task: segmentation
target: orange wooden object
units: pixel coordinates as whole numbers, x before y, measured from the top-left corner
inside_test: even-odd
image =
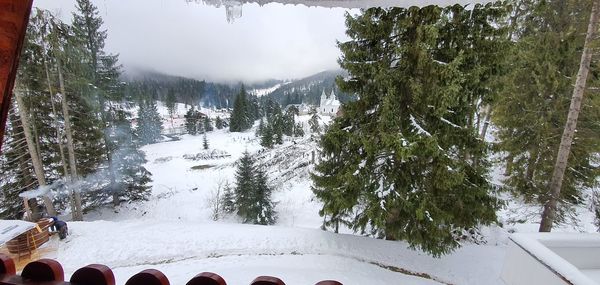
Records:
[[[2,93],[0,97],[0,154],[2,151],[2,145],[12,92],[19,62],[19,58],[25,35],[33,0],[0,0],[0,89]]]

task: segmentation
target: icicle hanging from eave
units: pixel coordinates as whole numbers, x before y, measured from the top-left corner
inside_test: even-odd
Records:
[[[232,5],[232,3],[239,5],[249,3],[256,3],[262,6],[266,4],[275,3],[297,5],[304,5],[310,7],[346,8],[351,9],[360,8],[383,7],[410,7],[414,6],[421,7],[432,5],[445,6],[457,4],[465,5],[470,4],[495,2],[488,0],[185,0],[189,2],[200,2],[219,7],[222,5]]]

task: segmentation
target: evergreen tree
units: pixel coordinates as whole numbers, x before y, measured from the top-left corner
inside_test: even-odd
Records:
[[[233,109],[230,120],[230,132],[241,132],[246,130],[252,127],[253,121],[253,117],[251,113],[250,107],[250,103],[248,102],[247,95],[245,90],[244,85],[242,85],[239,93],[235,100]]]
[[[0,170],[2,174],[2,179],[0,179],[0,195],[3,201],[0,207],[0,218],[5,219],[21,219],[24,213],[23,203],[23,199],[18,196],[21,192],[37,187],[36,179],[30,159],[22,153],[27,153],[26,147],[21,143],[25,140],[22,128],[19,122],[18,114],[12,110],[9,114],[3,146],[2,156],[0,158]]]
[[[262,130],[261,135],[261,146],[269,148],[272,148],[273,146],[273,133],[271,125],[265,125]]]
[[[155,143],[161,140],[162,136],[161,134],[162,128],[162,119],[158,113],[157,106],[155,101],[152,100],[147,102],[140,102],[139,106],[138,117],[138,121],[137,132],[140,139],[140,143],[143,145]]]
[[[174,89],[169,89],[165,100],[165,104],[169,113],[170,118],[173,119],[174,116],[177,110],[176,109],[177,99],[173,90]]]
[[[311,115],[311,117],[308,122],[309,125],[312,133],[320,133],[320,124],[319,126],[320,117],[318,114],[317,110],[315,108],[311,108],[311,110],[309,114]]]
[[[262,170],[257,169],[256,162],[246,150],[238,163],[238,168],[236,173],[235,204],[238,211],[237,214],[242,218],[244,223],[249,223],[267,225],[275,223],[275,213],[273,209],[274,205],[271,201],[271,189],[268,185],[267,176]]]
[[[274,138],[276,144],[283,144],[283,139],[284,121],[283,117],[281,113],[275,115],[272,119],[272,130]]]
[[[256,169],[254,160],[246,150],[240,159],[237,163],[235,195],[235,203],[237,210],[237,214],[242,218],[244,223],[248,223],[253,221],[255,217],[252,217],[253,213],[253,204],[255,201],[253,194],[255,185],[255,177]]]
[[[223,194],[221,198],[221,209],[222,209],[224,213],[226,213],[230,214],[235,212],[236,210],[236,197],[234,191],[228,182],[227,182],[225,186],[224,185],[224,190]]]
[[[471,92],[463,92],[475,87],[464,85],[468,70],[462,70],[464,57],[460,52],[448,52],[442,56],[437,49],[446,42],[446,33],[457,32],[445,27],[456,23],[445,20],[454,13],[435,6],[420,8],[367,9],[360,15],[347,17],[347,33],[352,40],[339,44],[343,54],[340,64],[351,74],[347,79],[340,78],[337,83],[342,91],[359,95],[360,99],[345,104],[343,114],[334,121],[320,142],[323,159],[312,176],[315,195],[324,203],[320,214],[325,216],[325,225],[344,223],[356,231],[388,239],[406,240],[412,247],[421,249],[436,256],[447,253],[459,246],[452,232],[495,222],[497,202],[490,192],[491,186],[487,183],[484,155],[485,148],[470,120],[472,109],[464,108],[464,102],[472,102]],[[462,37],[469,38],[473,30],[467,27],[460,32]],[[475,13],[480,9],[496,9],[479,5],[473,8]],[[467,21],[461,17],[452,20]]]
[[[224,127],[224,123],[222,119],[221,120],[220,116],[217,116],[215,120],[215,127],[220,130],[221,129]]]
[[[261,118],[259,122],[258,129],[257,127],[256,134],[254,134],[258,137],[262,137],[263,133],[265,129],[265,124],[263,118]]]
[[[305,133],[303,128],[301,124],[299,122],[294,128],[294,136],[297,137],[303,137]]]
[[[112,140],[111,144],[119,146],[112,154],[111,158],[114,169],[110,172],[116,174],[112,179],[116,180],[109,187],[109,192],[113,194],[113,199],[120,201],[132,201],[147,200],[151,192],[151,187],[147,185],[151,180],[151,173],[144,168],[143,164],[147,162],[145,158],[145,154],[139,149],[140,145],[140,139],[131,128],[128,112],[118,112],[115,123],[108,131]]]
[[[272,190],[268,183],[268,178],[266,173],[262,170],[258,169],[256,173],[255,182],[255,194],[254,194],[256,201],[251,211],[254,214],[253,217],[256,217],[253,223],[263,225],[271,225],[275,223],[276,218],[276,214],[274,210],[274,205],[271,200],[271,196]]]
[[[206,133],[204,133],[203,138],[203,148],[206,150],[210,149],[209,148],[209,144]]]
[[[292,136],[294,134],[295,120],[295,116],[299,115],[299,110],[294,106],[290,106],[286,111],[282,119],[282,133],[288,136]]]
[[[187,132],[191,135],[195,135],[199,133],[200,131],[198,125],[199,127],[199,112],[195,110],[193,105],[186,113],[184,116],[185,120],[185,125]]]
[[[124,98],[124,87],[119,79],[121,72],[117,55],[107,54],[104,50],[104,46],[107,35],[107,31],[102,29],[103,21],[99,14],[98,9],[88,0],[77,0],[76,6],[77,10],[73,15],[73,34],[77,41],[84,45],[81,60],[83,64],[83,74],[88,83],[84,92],[89,99],[96,102],[96,110],[105,129],[104,133],[105,151],[110,184],[108,187],[113,194],[113,205],[118,205],[122,199],[124,193],[146,192],[147,188],[146,184],[149,180],[147,171],[140,165],[144,161],[143,154],[131,148],[139,147],[138,142],[128,142],[120,137],[132,137],[130,123],[127,119],[130,115],[126,110],[130,107],[126,103],[122,103]],[[121,184],[123,173],[116,172],[122,170],[128,173],[128,182]],[[127,161],[134,164],[125,167],[114,164],[123,161]],[[136,199],[144,195],[129,196],[129,199]],[[118,145],[123,142],[126,145]],[[124,185],[128,189],[123,189]]]
[[[203,122],[203,128],[205,132],[210,132],[214,130],[212,123],[209,117],[207,116],[205,116]]]
[[[507,166],[505,186],[515,194],[525,198],[527,202],[545,205],[548,198],[547,193],[560,143],[560,138],[567,119],[570,99],[583,47],[587,22],[572,19],[589,19],[591,8],[591,1],[531,1],[520,3],[520,8],[530,12],[516,19],[517,23],[514,34],[518,39],[507,58],[511,67],[502,79],[504,89],[494,107],[493,120],[498,129],[497,136],[499,142],[495,147],[505,155]],[[571,210],[572,205],[583,202],[581,189],[595,187],[600,170],[595,166],[594,153],[600,152],[600,142],[597,138],[600,131],[600,127],[597,123],[600,119],[600,100],[594,96],[584,97],[583,105],[565,174],[560,196],[556,224],[565,223],[566,213]],[[592,65],[590,74],[595,74],[590,80],[589,85],[597,85],[598,65]]]

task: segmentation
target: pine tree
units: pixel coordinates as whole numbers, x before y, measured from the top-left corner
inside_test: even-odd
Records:
[[[295,116],[299,115],[299,110],[294,106],[290,106],[286,111],[282,118],[282,133],[288,136],[292,136],[294,134],[295,120]]]
[[[242,218],[244,223],[249,223],[255,220],[253,216],[253,207],[252,203],[254,203],[255,199],[253,195],[255,190],[255,177],[256,169],[254,160],[246,150],[238,162],[236,174],[235,201],[238,216]]]
[[[127,119],[129,116],[126,104],[122,103],[124,96],[124,87],[119,79],[121,72],[121,67],[118,63],[118,55],[106,54],[103,47],[108,33],[102,29],[103,21],[99,14],[98,9],[88,0],[77,0],[76,11],[73,15],[73,33],[78,42],[83,43],[84,47],[81,60],[85,67],[82,72],[89,83],[85,95],[92,100],[96,101],[96,110],[99,114],[99,118],[106,129],[104,133],[105,152],[110,183],[108,187],[113,195],[113,205],[117,206],[121,201],[123,193],[145,192],[149,188],[145,185],[149,181],[148,172],[140,165],[144,162],[143,153],[131,148],[139,147],[138,143],[134,142],[121,140],[121,137],[133,137],[130,123]],[[133,164],[126,167],[117,164],[123,161],[127,161]],[[128,183],[120,183],[122,177],[128,176]],[[125,171],[130,173],[125,175],[116,171]],[[122,189],[125,185],[129,189]],[[133,195],[130,199],[137,199]]]
[[[256,167],[256,162],[246,150],[238,163],[238,168],[236,173],[235,204],[238,211],[237,214],[242,218],[244,223],[249,223],[265,225],[269,225],[275,223],[275,217],[274,206],[271,200],[271,189],[268,185],[266,173]]]
[[[320,124],[319,126],[320,117],[318,114],[317,110],[315,108],[311,108],[311,110],[309,114],[311,115],[311,117],[308,122],[309,125],[312,133],[320,133]]]
[[[128,112],[118,112],[115,122],[108,131],[113,140],[111,143],[119,147],[112,153],[111,160],[114,168],[110,173],[115,173],[114,178],[114,182],[109,185],[109,191],[117,202],[116,204],[123,201],[132,201],[147,200],[152,189],[147,185],[151,180],[151,173],[144,168],[143,164],[147,162],[145,158],[145,154],[139,149],[140,145],[140,139],[131,128]]]
[[[283,139],[284,121],[283,117],[281,113],[278,113],[272,117],[272,128],[275,143],[278,144],[283,144]]]
[[[248,102],[247,95],[245,90],[244,85],[242,85],[239,93],[235,100],[233,109],[230,120],[230,132],[241,132],[246,130],[252,127],[253,121],[253,115],[251,114],[250,103]]]
[[[227,181],[225,187],[224,185],[224,190],[223,194],[221,198],[221,209],[222,209],[224,213],[226,213],[230,214],[235,212],[236,210],[236,197],[234,191]]]
[[[276,218],[276,214],[274,210],[274,205],[271,200],[271,196],[272,190],[268,183],[268,178],[266,173],[262,170],[258,169],[256,173],[255,182],[255,194],[254,194],[256,201],[254,207],[251,211],[254,215],[256,217],[254,223],[262,225],[271,225],[275,223]]]
[[[572,19],[588,19],[591,11],[591,1],[533,1],[521,3],[521,10],[530,11],[517,19],[515,35],[518,39],[507,58],[511,67],[502,79],[504,88],[497,102],[494,106],[493,121],[498,128],[497,137],[499,141],[495,148],[506,155],[506,159],[509,163],[505,184],[508,189],[524,198],[526,202],[542,205],[546,204],[549,185],[560,144],[560,138],[567,120],[570,99],[583,47],[587,21],[573,21]],[[594,165],[594,154],[600,150],[597,135],[600,131],[597,122],[600,118],[600,101],[589,96],[584,99],[583,108],[577,126],[577,130],[560,193],[555,224],[564,223],[568,213],[573,205],[584,201],[580,190],[597,185],[596,179],[600,172]],[[597,73],[598,67],[592,64],[592,74]],[[596,75],[590,85],[598,85]]]
[[[269,148],[272,148],[273,146],[273,131],[271,125],[265,125],[263,128],[261,136],[261,146]]]
[[[151,144],[155,143],[161,140],[162,136],[161,134],[162,128],[162,119],[159,114],[157,108],[156,102],[152,100],[145,102],[141,101],[139,105],[138,118],[138,122],[137,131],[142,145]]]
[[[177,99],[173,90],[174,89],[169,89],[167,95],[165,102],[165,104],[169,113],[170,118],[173,119],[174,116],[177,111],[176,107],[177,101]]]
[[[259,122],[259,124],[255,134],[258,137],[262,137],[263,133],[265,129],[265,124],[263,118],[261,118]]]
[[[204,133],[203,138],[203,148],[206,150],[210,149],[209,148],[209,144],[206,133]]]
[[[305,134],[304,130],[301,124],[299,122],[294,128],[294,136],[297,137],[303,137]]]
[[[186,113],[184,116],[185,120],[185,126],[188,133],[188,134],[192,135],[196,135],[199,131],[198,124],[199,117],[198,112],[194,110],[194,106],[192,106]]]
[[[21,192],[37,187],[36,179],[31,161],[27,155],[23,154],[27,152],[27,148],[23,143],[25,139],[18,115],[14,108],[11,108],[6,128],[5,138],[2,155],[0,158],[0,169],[3,179],[0,179],[0,186],[2,201],[0,208],[0,218],[5,219],[22,219],[24,212],[23,203],[23,199],[18,196]]]
[[[420,8],[367,9],[360,15],[347,17],[347,33],[352,40],[339,44],[343,54],[340,65],[350,73],[347,79],[339,78],[338,85],[343,92],[358,94],[359,100],[345,104],[343,114],[334,121],[320,141],[323,158],[312,176],[315,196],[324,203],[320,214],[325,216],[325,224],[336,225],[343,222],[355,231],[388,239],[407,241],[411,247],[419,248],[435,256],[447,253],[460,246],[453,236],[454,231],[495,222],[497,202],[490,192],[491,188],[486,179],[485,147],[471,121],[472,109],[464,108],[464,102],[471,102],[473,87],[465,84],[465,79],[472,75],[463,65],[464,56],[455,50],[441,55],[438,48],[444,44],[451,30],[444,26],[456,24],[445,19],[454,13],[435,6]],[[466,39],[474,31],[467,28],[460,34]],[[496,8],[477,6],[474,10]],[[466,21],[463,17],[455,21]]]
[[[224,125],[224,123],[222,119],[221,120],[220,116],[217,116],[215,120],[215,127],[220,130],[221,129],[223,129]]]
[[[203,122],[203,128],[205,132],[210,132],[214,130],[211,120],[208,116],[205,116]]]

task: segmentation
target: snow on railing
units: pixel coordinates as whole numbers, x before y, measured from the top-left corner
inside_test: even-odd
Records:
[[[48,259],[42,259],[37,261],[31,262],[25,266],[20,275],[16,275],[16,269],[14,261],[6,255],[0,254],[0,284],[5,285],[67,285],[71,284],[76,285],[116,285],[114,274],[111,269],[106,266],[97,264],[92,264],[79,269],[75,271],[68,282],[64,282],[64,272],[60,263],[54,260]],[[125,285],[170,285],[168,278],[160,271],[153,269],[149,269],[140,272],[128,279]],[[188,281],[185,285],[227,285],[226,281],[216,273],[204,272],[197,275]],[[260,276],[253,280],[249,285],[286,285],[283,281],[275,277],[267,276]],[[340,282],[327,280],[319,282],[315,285],[342,285]]]

